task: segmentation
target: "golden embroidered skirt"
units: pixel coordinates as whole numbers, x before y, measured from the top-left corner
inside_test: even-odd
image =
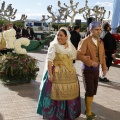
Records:
[[[79,85],[78,81],[79,83],[76,73],[76,71],[73,65],[72,60],[69,65],[71,66],[70,69],[72,70],[67,69],[69,68],[63,63],[62,62],[59,58],[59,62],[54,61],[53,79],[52,87],[51,92],[51,99],[56,100],[71,100],[77,98],[79,95]]]

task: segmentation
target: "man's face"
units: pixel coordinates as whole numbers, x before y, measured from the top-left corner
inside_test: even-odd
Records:
[[[109,25],[108,27],[108,31],[111,31],[111,26]]]
[[[101,31],[101,27],[96,27],[92,29],[91,32],[93,37],[99,38]]]
[[[76,30],[77,33],[81,32],[80,31],[80,28]]]

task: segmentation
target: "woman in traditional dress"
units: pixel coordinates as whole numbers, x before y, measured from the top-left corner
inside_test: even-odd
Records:
[[[54,120],[65,120],[65,119],[69,120],[73,120],[79,116],[81,112],[80,94],[79,83],[76,73],[76,71],[73,65],[73,61],[76,57],[76,50],[70,41],[70,34],[66,27],[62,27],[58,32],[54,40],[52,41],[48,50],[46,61],[46,68],[43,77],[40,89],[40,94],[39,98],[38,103],[37,113],[43,116],[43,119]]]

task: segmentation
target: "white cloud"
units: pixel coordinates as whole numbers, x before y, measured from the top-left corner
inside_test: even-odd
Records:
[[[28,12],[31,10],[29,9],[24,10],[27,12]]]
[[[15,20],[20,20],[22,14],[16,14],[16,16]]]
[[[102,6],[106,6],[113,7],[113,3],[111,2],[97,2],[96,5]]]
[[[32,19],[41,20],[42,18],[42,16],[43,14],[39,13],[26,13],[28,14],[25,13],[26,16],[27,14],[27,19]],[[19,20],[20,19],[22,14],[18,13],[16,15],[16,20]],[[43,15],[48,15],[46,14],[44,13],[45,14]]]
[[[83,14],[77,14],[75,18],[76,19],[81,19],[81,21],[87,21],[83,18]]]
[[[42,15],[45,15],[47,19],[47,15],[50,15],[46,12],[45,14],[45,12],[41,13],[34,13],[28,12],[30,13],[25,13],[19,12],[21,13],[17,13],[16,16],[15,20],[19,20],[20,19],[22,14],[23,14],[27,15],[27,19],[32,19],[41,20],[42,19]]]
[[[41,5],[41,3],[37,3],[37,5]]]

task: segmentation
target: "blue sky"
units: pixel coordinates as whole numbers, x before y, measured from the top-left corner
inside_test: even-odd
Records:
[[[5,2],[5,6],[6,8],[8,4],[12,4],[12,7],[16,9],[17,9],[16,18],[16,19],[20,19],[21,14],[26,14],[28,17],[28,19],[34,19],[41,20],[42,17],[40,16],[45,15],[49,15],[49,13],[47,11],[47,6],[51,5],[53,6],[52,10],[53,12],[57,12],[58,6],[57,7],[58,1],[59,0],[5,0],[6,4]],[[108,12],[110,9],[111,13],[111,18],[112,16],[113,1],[115,0],[88,0],[88,4],[90,8],[91,8],[96,5],[105,7],[105,8]],[[78,8],[79,6],[79,8],[84,7],[85,3],[85,0],[73,0],[74,4],[75,3],[79,2]],[[69,0],[60,0],[62,5],[65,3],[68,5],[70,4]],[[82,15],[78,14],[77,14],[75,18],[76,19],[80,19],[84,20],[83,19]],[[4,1],[0,0],[0,4],[1,3]],[[68,20],[69,22],[69,19]]]

